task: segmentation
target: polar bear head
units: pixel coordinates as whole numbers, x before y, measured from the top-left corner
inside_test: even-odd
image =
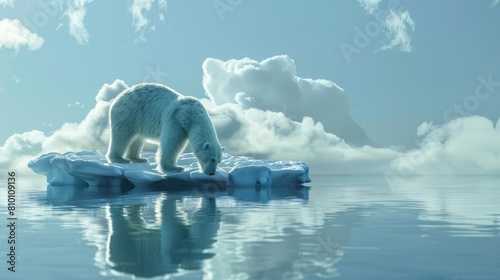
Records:
[[[215,175],[217,168],[217,164],[221,162],[223,148],[218,144],[212,144],[208,142],[205,142],[202,147],[202,148],[195,152],[196,157],[200,168],[205,174],[210,175]]]

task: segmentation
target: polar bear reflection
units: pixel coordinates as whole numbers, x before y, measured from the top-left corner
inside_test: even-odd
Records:
[[[160,201],[155,212],[156,223],[151,224],[146,222],[143,215],[143,207],[139,205],[112,207],[108,209],[107,217],[109,225],[109,232],[107,244],[106,262],[115,272],[130,274],[140,277],[153,277],[177,272],[182,269],[189,270],[199,270],[204,260],[211,258],[214,254],[205,252],[216,240],[217,232],[220,226],[220,212],[216,208],[215,199],[203,198],[201,205],[196,211],[192,212],[189,219],[185,219],[182,212],[177,207],[176,203],[179,199],[167,198]]]

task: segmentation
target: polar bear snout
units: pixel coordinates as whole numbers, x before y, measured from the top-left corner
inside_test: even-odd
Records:
[[[203,170],[202,168],[203,173],[205,173],[207,175],[211,176],[215,175],[216,171],[214,170],[205,170],[207,169]]]
[[[217,165],[213,163],[209,162],[210,163],[206,164],[204,168],[202,168],[204,173],[211,176],[215,175],[217,167]]]
[[[216,174],[217,166],[217,162],[215,159],[211,159],[205,162],[201,162],[200,167],[201,171],[206,174],[210,176],[212,176]]]
[[[199,150],[195,150],[195,156],[197,157],[200,170],[207,175],[212,176],[216,174],[218,163],[221,163],[222,150],[219,145],[216,145],[205,142]]]

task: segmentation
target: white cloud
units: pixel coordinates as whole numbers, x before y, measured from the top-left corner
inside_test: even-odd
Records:
[[[399,152],[387,149],[379,149],[368,146],[357,148],[348,145],[340,138],[330,133],[325,132],[323,125],[308,117],[299,122],[289,119],[281,112],[266,111],[254,108],[245,109],[237,104],[225,104],[212,107],[209,111],[218,133],[219,139],[228,152],[234,155],[245,155],[260,158],[267,158],[273,160],[301,160],[309,164],[313,173],[334,174],[383,174],[385,167],[389,166],[390,162],[399,156]]]
[[[496,125],[488,119],[480,116],[471,116],[466,118],[459,118],[439,126],[426,123],[423,124],[428,127],[426,131],[421,131],[423,138],[418,149],[409,151],[403,156],[392,162],[392,170],[397,170],[400,175],[408,171],[412,175],[444,175],[467,174],[500,174],[500,118]]]
[[[419,175],[439,173],[450,174],[500,174],[500,122],[495,126],[487,119],[479,116],[458,119],[440,126],[425,123],[417,129],[418,136],[423,138],[421,149],[404,152],[367,146],[356,148],[345,143],[339,129],[351,126],[355,127],[350,116],[350,110],[344,92],[331,81],[313,80],[297,77],[294,62],[284,55],[258,62],[249,59],[222,61],[208,58],[203,65],[204,77],[203,85],[209,97],[214,104],[205,100],[223,145],[227,146],[228,151],[236,155],[247,155],[275,160],[289,159],[294,160],[303,160],[310,164],[312,172],[335,174],[382,174],[389,171],[391,176],[399,178],[409,175]]]
[[[13,8],[14,6],[14,0],[0,0],[0,6],[2,5],[5,7],[3,8],[9,7]]]
[[[67,107],[69,108],[73,106],[78,107],[83,109],[84,107],[84,105],[78,101],[73,102],[75,103],[70,103],[66,104],[66,108]]]
[[[371,174],[386,175],[391,184],[403,181],[414,175],[500,175],[500,118],[496,124],[483,117],[475,116],[460,118],[441,125],[425,123],[416,128],[417,136],[421,138],[421,145],[417,150],[399,151],[387,148],[355,147],[349,145],[337,135],[325,131],[327,127],[308,115],[314,113],[307,106],[309,98],[320,105],[318,110],[326,110],[335,116],[336,104],[328,111],[329,102],[341,96],[342,91],[331,82],[320,80],[306,80],[295,76],[294,63],[285,56],[269,58],[259,63],[251,60],[233,60],[222,63],[210,58],[204,64],[204,85],[215,104],[206,98],[202,100],[212,118],[220,140],[229,153],[278,160],[303,160],[310,166],[312,174]],[[0,149],[0,169],[19,168],[26,170],[26,162],[42,153],[87,150],[97,150],[106,151],[109,138],[108,113],[111,102],[127,85],[119,79],[110,85],[104,85],[96,95],[96,104],[81,123],[66,123],[49,137],[38,131],[12,135]],[[275,106],[281,102],[292,105],[289,99],[301,104],[288,110]],[[329,121],[328,114],[317,116],[326,118],[325,124]],[[288,79],[291,72],[296,79]],[[304,81],[306,86],[299,86]]]
[[[154,0],[133,0],[129,8],[133,18],[133,26],[135,27],[135,31],[140,33],[139,40],[145,41],[144,34],[148,27],[150,23],[150,19],[147,14],[149,13],[153,6]],[[167,0],[157,0],[158,12],[158,21],[162,22],[165,18],[165,14],[167,7]],[[153,30],[155,27],[153,24]]]
[[[381,47],[381,50],[389,50],[397,48],[403,52],[412,52],[411,41],[412,37],[408,32],[414,32],[415,28],[415,22],[412,20],[408,11],[400,12],[396,12],[391,10],[389,14],[385,19],[384,26],[387,30],[387,36],[392,39],[390,43]]]
[[[457,119],[440,126],[431,126],[424,135],[419,149],[402,152],[388,148],[384,149],[367,146],[358,148],[347,145],[342,139],[330,133],[325,132],[322,125],[307,117],[300,122],[291,121],[282,114],[253,108],[245,109],[236,104],[225,104],[210,108],[210,113],[222,144],[234,155],[247,155],[275,160],[302,160],[309,164],[312,174],[336,174],[340,175],[357,174],[385,174],[392,183],[397,183],[415,175],[500,175],[500,119],[495,128],[491,121],[483,117],[475,116]]]
[[[48,138],[40,131],[34,130],[20,134],[16,133],[7,139],[3,146],[0,146],[0,167],[4,170],[27,171],[26,165],[29,160],[33,159],[34,156],[39,155],[42,151],[42,145]]]
[[[139,40],[145,41],[144,35],[145,31],[149,28],[153,30],[155,29],[155,25],[150,26],[151,18],[149,14],[152,10],[158,13],[157,22],[163,22],[165,19],[165,15],[167,7],[167,0],[137,0],[132,0],[130,6],[128,7],[133,19],[133,25],[136,32],[140,33]],[[76,39],[79,44],[87,44],[89,41],[89,33],[85,26],[84,22],[87,10],[86,5],[94,1],[92,0],[55,0],[60,6],[68,20],[70,35]],[[153,9],[152,5],[156,2],[157,9]],[[60,24],[56,29],[58,29],[64,25]]]
[[[159,21],[163,22],[165,19],[165,14],[167,7],[167,0],[158,0],[158,7],[160,12],[159,13]]]
[[[361,7],[371,14],[377,10],[379,5],[382,0],[358,0],[359,3]]]
[[[64,14],[68,17],[69,23],[69,27],[70,35],[76,39],[79,44],[84,44],[88,43],[89,39],[89,35],[87,29],[85,28],[84,21],[86,13],[86,5],[94,0],[71,0],[68,2],[68,6]]]
[[[298,78],[294,61],[287,56],[276,56],[259,62],[247,58],[239,60],[230,60],[226,62],[209,58],[203,64],[203,85],[207,94],[215,104],[234,103],[244,109],[253,108],[283,113],[286,117],[299,122],[306,116],[311,117],[316,121],[321,122],[326,131],[333,133],[351,143],[361,145],[370,143],[369,139],[361,128],[353,121],[347,97],[344,91],[333,82],[326,80],[317,80]]]
[[[132,13],[133,19],[133,24],[135,27],[136,31],[140,31],[144,29],[148,24],[148,20],[144,13],[146,13],[151,9],[153,0],[133,0],[133,1],[130,8],[130,12]]]
[[[415,30],[415,22],[411,17],[409,11],[405,11],[399,8],[399,1],[388,5],[388,10],[381,10],[379,6],[382,0],[358,0],[361,7],[369,14],[376,18],[387,37],[389,38],[390,42],[377,50],[389,50],[398,49],[403,52],[410,52],[414,49],[411,46],[412,34]]]
[[[32,32],[24,26],[22,24],[18,19],[2,19],[0,22],[0,49],[5,48],[9,48],[13,49],[17,52],[22,47],[26,47],[31,51],[39,49],[44,43],[44,39],[37,34]]]
[[[499,3],[500,5],[500,0],[493,0],[490,5],[492,7],[494,7],[498,5]]]

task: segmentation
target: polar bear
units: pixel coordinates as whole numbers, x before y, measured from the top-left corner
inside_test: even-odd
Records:
[[[107,157],[108,161],[113,163],[146,162],[146,158],[141,158],[140,154],[145,140],[158,142],[159,146],[156,156],[159,171],[165,174],[181,172],[184,168],[176,166],[177,159],[186,146],[188,140],[198,162],[200,168],[206,175],[214,175],[221,158],[223,149],[219,142],[212,122],[206,110],[198,99],[180,94],[170,88],[160,84],[148,83],[142,83],[134,86],[123,91],[115,98],[110,107],[109,116],[111,134]]]

